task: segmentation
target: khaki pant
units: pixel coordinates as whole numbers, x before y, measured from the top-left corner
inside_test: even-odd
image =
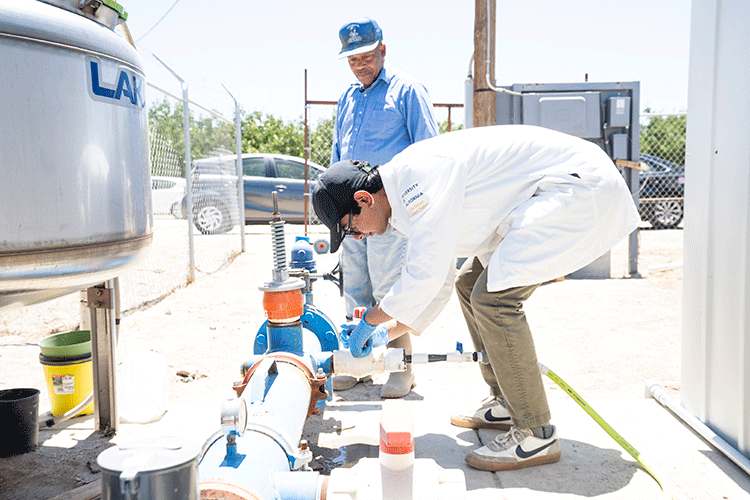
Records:
[[[493,395],[503,395],[507,408],[515,426],[521,428],[537,427],[548,423],[551,417],[543,384],[532,337],[522,306],[539,285],[517,287],[497,292],[487,292],[487,273],[477,258],[469,258],[462,266],[456,279],[456,288],[463,313],[476,351],[486,350],[490,364],[481,366],[481,372]]]

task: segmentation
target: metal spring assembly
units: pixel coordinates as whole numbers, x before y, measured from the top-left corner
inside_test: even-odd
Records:
[[[270,223],[272,227],[272,241],[274,268],[272,272],[274,281],[285,281],[289,276],[287,265],[285,245],[285,233],[284,229],[285,221],[282,220],[278,208],[278,195],[276,191],[273,192],[273,207],[274,205],[273,219]]]
[[[290,277],[285,248],[285,233],[284,231],[285,221],[281,219],[281,215],[278,208],[278,192],[272,191],[274,211],[273,214],[273,219],[270,223],[272,228],[271,232],[274,267],[272,271],[272,281],[264,283],[260,288],[263,292],[277,292],[301,289],[305,286],[304,280],[294,277]]]

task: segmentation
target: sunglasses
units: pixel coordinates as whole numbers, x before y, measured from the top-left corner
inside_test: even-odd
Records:
[[[353,219],[353,211],[350,211],[349,216],[348,224],[346,228],[342,228],[342,232],[343,236],[349,235],[356,236],[361,234],[363,234],[355,229],[352,229]]]

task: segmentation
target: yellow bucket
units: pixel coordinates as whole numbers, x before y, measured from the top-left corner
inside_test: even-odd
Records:
[[[91,354],[65,359],[55,359],[40,354],[40,361],[43,366],[51,408],[52,416],[62,415],[84,401],[93,390],[93,370]],[[93,401],[77,415],[85,415],[93,413],[95,405]]]

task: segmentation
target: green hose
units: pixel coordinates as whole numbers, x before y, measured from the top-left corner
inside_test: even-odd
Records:
[[[564,381],[556,374],[544,365],[539,363],[541,373],[547,376],[561,388],[589,414],[617,443],[635,459],[643,468],[659,485],[666,499],[667,498],[672,499],[672,495],[669,486],[658,478],[652,467],[646,464],[641,457],[641,454],[607,423],[587,402]]]

